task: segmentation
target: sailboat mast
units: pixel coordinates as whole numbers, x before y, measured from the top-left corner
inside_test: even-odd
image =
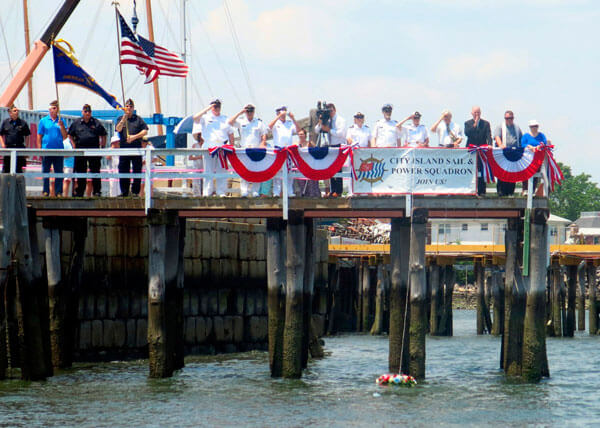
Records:
[[[23,0],[23,8],[24,28],[26,55],[29,55],[30,51],[30,36],[29,32],[28,11],[28,4],[27,0]],[[33,73],[27,81],[28,105],[28,109],[33,111],[33,80],[32,82]]]
[[[153,25],[151,4],[151,0],[146,0],[146,10],[148,26],[149,36],[150,41],[154,44],[154,36]],[[159,89],[158,78],[153,83],[154,94],[155,108],[155,113],[162,113]],[[164,135],[162,125],[158,125],[158,135]]]
[[[182,20],[183,38],[182,36],[183,41],[182,58],[185,63],[187,63],[187,29],[186,6],[186,0],[181,0]],[[183,89],[183,117],[187,116],[188,99],[187,94],[187,78],[184,78],[182,83]]]

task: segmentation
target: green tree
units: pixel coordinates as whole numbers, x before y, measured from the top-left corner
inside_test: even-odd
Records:
[[[590,181],[591,176],[584,173],[574,176],[569,166],[561,163],[559,164],[564,176],[563,184],[555,186],[555,191],[550,193],[549,198],[551,213],[574,221],[579,217],[581,211],[600,211],[600,189],[595,182]]]

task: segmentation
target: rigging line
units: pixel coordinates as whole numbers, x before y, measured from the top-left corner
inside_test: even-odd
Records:
[[[175,35],[175,33],[171,25],[170,24],[167,13],[165,11],[161,1],[158,1],[159,8],[161,11],[165,20],[166,25],[165,26],[172,38],[176,43],[179,39],[179,37]]]
[[[191,35],[190,36],[189,40],[190,53],[187,54],[187,59],[189,58],[191,65],[197,66],[208,89],[210,93],[211,97],[214,97],[214,92],[210,84],[206,74],[203,67],[196,60],[195,55],[192,55],[193,49],[193,41]],[[193,82],[193,79],[190,80]]]
[[[229,25],[230,31],[234,44],[237,56],[248,87],[249,94],[252,102],[256,102],[255,94],[252,86],[250,77],[245,60],[239,39],[236,32],[235,27],[229,6],[227,0],[223,0],[227,20]]]
[[[10,74],[11,79],[14,76],[13,69],[12,63],[10,57],[10,53],[8,48],[7,39],[5,34],[4,25],[2,21],[2,19],[0,19],[0,29],[2,34],[3,42],[7,57],[9,66]]]
[[[208,44],[213,52],[221,69],[226,80],[230,86],[235,97],[240,104],[242,103],[241,99],[238,94],[225,68],[219,55],[218,54],[216,49],[212,42],[208,33],[202,24],[200,19],[198,19],[198,25],[204,33],[207,40]],[[200,14],[197,11],[194,2],[191,2],[193,10],[199,18]]]

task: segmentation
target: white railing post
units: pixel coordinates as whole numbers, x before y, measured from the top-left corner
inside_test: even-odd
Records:
[[[17,168],[17,153],[16,149],[12,149],[10,155],[10,163],[11,161],[10,168],[10,174],[16,174]]]
[[[282,169],[282,192],[283,220],[288,220],[288,186],[287,188],[288,180],[288,169],[287,162],[285,162]]]
[[[150,148],[146,146],[145,157],[145,165],[146,163],[145,172],[145,211],[147,215],[149,208],[151,208],[152,200],[152,152]]]

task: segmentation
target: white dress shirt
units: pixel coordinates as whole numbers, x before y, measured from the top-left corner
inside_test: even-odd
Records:
[[[199,119],[194,121],[193,130],[192,134],[202,133],[202,136],[208,148],[219,146],[228,141],[230,135],[234,133],[233,128],[227,123],[228,121],[227,116],[223,115],[215,116],[212,112],[208,112]]]
[[[278,119],[272,129],[273,137],[273,145],[280,147],[286,147],[292,145],[293,141],[293,137],[296,133],[296,127],[293,121],[287,118],[286,118],[285,123]]]
[[[400,131],[396,126],[398,122],[396,120],[390,119],[391,120],[380,119],[375,123],[373,137],[375,140],[375,147],[398,147],[398,140],[400,137]]]
[[[459,138],[463,137],[463,133],[459,125],[453,122],[447,125],[443,120],[436,128],[436,133],[438,137],[440,147],[454,147],[454,143],[449,131],[453,134],[455,138]]]
[[[240,146],[243,148],[258,148],[262,140],[262,137],[268,133],[268,128],[261,119],[255,117],[250,122],[247,117],[244,116],[237,119],[234,123],[234,127],[238,129],[240,134]]]
[[[424,125],[420,124],[421,125],[416,126],[412,123],[401,126],[402,130],[403,138],[404,145],[411,147],[415,147],[425,142],[425,140],[429,137],[427,129]]]
[[[337,114],[331,118],[331,123],[329,135],[330,135],[330,139],[329,146],[338,146],[346,144],[346,121],[339,115]],[[316,133],[319,133],[321,128],[320,124],[317,124],[314,129]]]
[[[352,124],[348,129],[347,133],[346,138],[351,140],[353,144],[357,144],[361,147],[369,147],[369,142],[371,138],[371,132],[370,128],[366,125],[360,126],[356,124]]]

